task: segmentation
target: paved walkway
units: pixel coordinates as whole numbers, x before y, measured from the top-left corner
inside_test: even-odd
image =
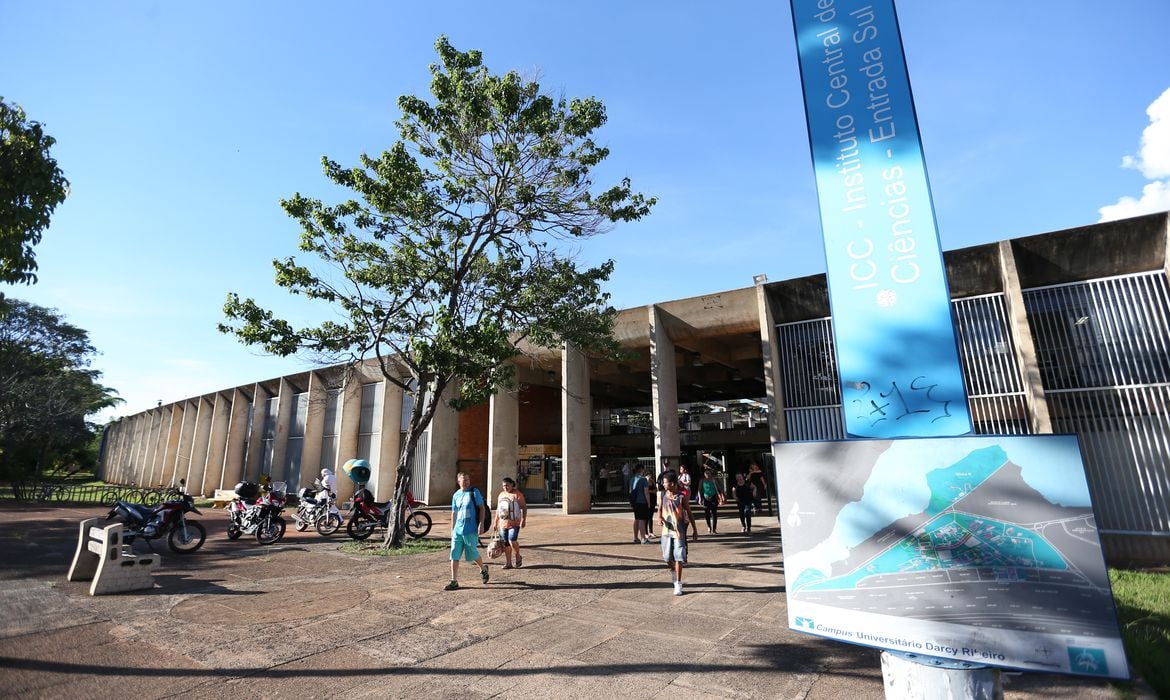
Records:
[[[464,567],[462,591],[442,592],[449,575],[446,552],[386,558],[341,554],[340,539],[290,531],[280,544],[263,548],[249,538],[228,542],[223,511],[204,512],[209,541],[199,553],[179,558],[160,545],[163,563],[152,591],[90,598],[87,584],[66,582],[79,520],[99,513],[98,509],[44,508],[2,505],[0,513],[0,695],[25,698],[205,697],[228,692],[233,699],[254,697],[581,698],[883,698],[879,656],[875,650],[823,640],[788,630],[778,534],[774,521],[750,538],[738,533],[738,522],[725,522],[729,534],[702,537],[692,548],[683,597],[675,597],[658,546],[633,544],[629,515],[563,516],[554,511],[533,509],[523,536],[525,567],[508,571],[492,561],[490,584],[481,585],[473,567]],[[1105,682],[1036,674],[1004,675],[1007,698],[1116,698]],[[432,535],[447,537],[447,513],[442,513]]]

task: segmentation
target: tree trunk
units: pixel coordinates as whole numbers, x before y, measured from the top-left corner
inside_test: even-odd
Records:
[[[405,540],[405,524],[406,492],[408,488],[410,476],[410,465],[420,438],[430,424],[436,410],[438,400],[447,383],[437,379],[433,387],[426,387],[420,384],[414,405],[416,409],[412,414],[406,437],[397,466],[394,492],[390,506],[393,517],[389,519],[383,544],[384,549],[401,548]]]

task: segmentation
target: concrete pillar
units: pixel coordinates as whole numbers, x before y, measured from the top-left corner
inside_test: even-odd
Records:
[[[177,402],[171,405],[170,419],[166,437],[160,485],[165,486],[173,485],[177,480],[176,474],[180,452],[179,448],[182,441],[184,423],[189,412],[185,410],[185,404]],[[185,477],[186,460],[184,459],[184,476]]]
[[[142,480],[137,486],[144,486],[156,484],[156,474],[161,476],[161,472],[156,472],[156,456],[158,452],[159,437],[162,427],[164,408],[159,407],[152,410],[146,438],[146,447],[142,457],[142,466],[141,470]]]
[[[291,383],[283,376],[279,383],[275,425],[274,430],[272,462],[270,473],[271,478],[275,481],[281,481],[290,482],[287,455],[288,438],[292,427],[291,422],[293,410],[293,398],[295,390]]]
[[[196,414],[194,435],[190,455],[190,469],[187,479],[188,494],[201,494],[205,492],[204,480],[206,473],[208,452],[214,404],[205,397],[200,397],[197,401],[198,409]]]
[[[458,454],[458,413],[447,405],[447,401],[458,394],[458,382],[452,382],[441,395],[435,398],[437,405],[430,425],[429,436],[428,475],[427,494],[423,499],[431,505],[449,505],[454,492],[458,487],[456,481]],[[415,491],[416,499],[420,495]]]
[[[758,275],[755,281],[757,304],[760,321],[761,348],[766,390],[766,402],[769,408],[768,422],[771,444],[789,440],[785,415],[785,407],[783,395],[783,382],[779,359],[779,349],[777,343],[775,319],[764,286],[767,281],[766,275]]]
[[[402,388],[382,378],[382,420],[380,428],[380,443],[378,463],[371,466],[377,475],[376,479],[377,487],[375,498],[380,501],[389,500],[393,495],[399,459],[401,438],[400,434],[403,392]]]
[[[201,495],[212,495],[216,489],[224,488],[222,481],[224,469],[224,461],[228,438],[228,430],[230,425],[231,403],[222,392],[217,392],[213,400],[210,429],[208,441],[205,472],[202,487]],[[235,482],[227,486],[233,486]]]
[[[591,501],[590,481],[591,413],[591,402],[588,358],[573,345],[566,343],[562,356],[562,512],[568,514],[589,512]],[[679,439],[675,430],[675,440]]]
[[[515,477],[518,459],[518,441],[519,403],[517,390],[506,391],[502,388],[491,397],[489,411],[489,442],[487,475],[488,503],[494,503],[500,489],[499,485],[505,476]]]
[[[309,374],[308,400],[301,460],[299,482],[301,487],[310,487],[315,479],[319,477],[325,413],[327,398],[327,386],[320,374],[314,372]]]
[[[339,503],[353,496],[355,484],[339,469],[346,461],[359,457],[357,453],[360,422],[362,376],[355,370],[347,375],[341,395],[341,426],[338,438],[338,446],[336,482]]]
[[[252,401],[239,387],[233,390],[230,406],[221,480],[222,488],[232,488],[237,483],[244,480],[246,461],[246,448],[249,437],[248,422],[252,407]]]
[[[938,698],[961,700],[1004,700],[1001,675],[998,669],[961,662],[947,662],[942,666],[935,666],[933,658],[887,651],[880,654],[886,700],[932,700]]]
[[[650,305],[649,310],[650,366],[655,458],[655,475],[661,470],[663,458],[670,458],[670,467],[677,467],[681,451],[678,412],[676,366],[676,354],[674,345],[668,334],[664,320],[660,316],[658,306]]]
[[[263,443],[267,411],[266,403],[272,394],[260,384],[256,384],[253,391],[252,404],[252,418],[251,433],[248,440],[248,449],[246,457],[243,480],[257,481],[261,475],[265,447]]]
[[[1036,355],[1035,346],[1029,325],[1011,241],[1000,241],[998,245],[1000,262],[1001,283],[1004,294],[1005,309],[1017,365],[1019,369],[1028,412],[1029,427],[1034,434],[1052,434],[1052,423]]]
[[[133,434],[133,421],[125,418],[118,422],[116,449],[114,455],[113,469],[106,474],[104,480],[110,483],[122,483],[125,478],[129,462],[129,451],[131,447],[131,441]]]
[[[184,413],[180,431],[180,435],[175,463],[175,473],[171,485],[177,485],[180,479],[190,482],[192,467],[191,459],[195,437],[198,426],[198,415],[201,399],[196,398],[185,401],[183,405]]]

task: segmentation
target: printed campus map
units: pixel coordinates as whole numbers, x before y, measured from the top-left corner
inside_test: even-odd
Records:
[[[777,444],[776,450],[790,627],[860,644],[978,663],[1122,678],[1126,673],[1114,606],[1075,436],[1001,436]]]

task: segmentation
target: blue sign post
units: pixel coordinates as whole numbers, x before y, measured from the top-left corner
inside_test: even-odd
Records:
[[[892,1],[792,0],[809,134],[818,191],[846,431],[849,436],[874,438],[952,436],[972,433],[944,269],[910,87]]]
[[[953,664],[962,681],[936,676],[925,682],[938,689],[997,681],[970,672],[985,665],[1125,678],[1128,672],[1075,436],[973,436],[949,293],[893,0],[791,0],[826,254],[830,299],[847,440],[833,443],[774,443],[791,629],[902,653],[882,655],[884,669]]]

